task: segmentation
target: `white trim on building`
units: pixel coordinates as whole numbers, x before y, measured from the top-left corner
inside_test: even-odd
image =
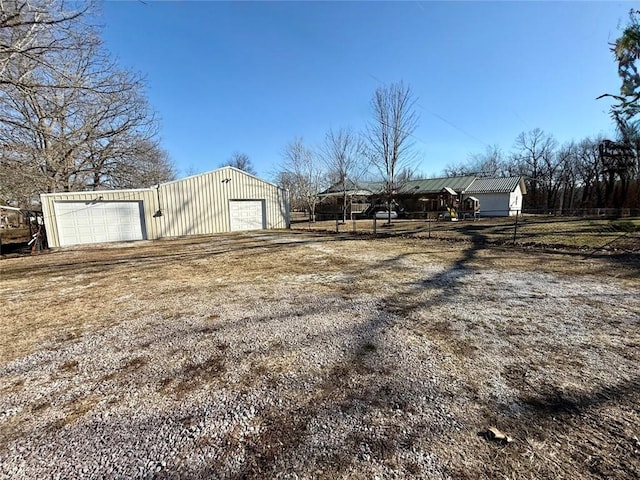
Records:
[[[41,199],[49,245],[53,247],[82,244],[210,234],[262,228],[267,229],[289,228],[289,196],[286,190],[233,167],[224,167],[217,170],[158,185],[150,188],[124,190],[77,192],[63,192],[41,195]],[[243,205],[247,211],[240,215],[234,202],[248,202]],[[232,223],[232,207],[236,216]],[[244,219],[240,222],[238,217],[243,215]]]

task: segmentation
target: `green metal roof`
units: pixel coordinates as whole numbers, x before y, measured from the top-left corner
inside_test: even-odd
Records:
[[[476,176],[457,176],[459,177],[437,178],[417,180],[411,180],[404,185],[398,190],[398,194],[411,195],[416,194],[439,193],[446,187],[447,187],[459,193],[464,190],[476,180]]]
[[[382,192],[384,189],[384,182],[354,182],[348,179],[347,179],[345,184],[347,195],[359,195],[366,196]],[[319,195],[328,196],[332,194],[343,194],[343,188],[341,182],[333,185]]]
[[[526,189],[522,177],[518,176],[512,177],[484,178],[477,178],[466,190],[467,193],[503,193],[515,191],[516,187],[520,186],[523,194],[526,194]]]
[[[515,190],[516,186],[520,185],[524,193],[527,193],[521,177],[480,178],[473,176],[457,176],[452,177],[411,180],[402,185],[396,192],[400,195],[418,195],[439,193],[446,189],[450,189],[458,194],[462,193],[507,192]],[[362,196],[379,195],[385,191],[385,182],[354,182],[347,179],[346,184],[347,195]],[[341,184],[335,184],[319,195],[326,196],[335,196],[344,194]]]

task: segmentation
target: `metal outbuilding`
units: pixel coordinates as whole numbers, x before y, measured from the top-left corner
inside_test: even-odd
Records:
[[[64,192],[40,195],[48,239],[51,247],[93,243],[128,241],[220,233],[236,231],[289,228],[289,204],[288,191],[245,172],[232,167],[224,167],[213,171],[143,189]]]
[[[523,197],[527,192],[523,177],[518,176],[510,177],[478,178],[463,192],[467,198],[470,194],[480,202],[480,215],[492,217],[503,216],[512,216],[516,215],[522,211]]]

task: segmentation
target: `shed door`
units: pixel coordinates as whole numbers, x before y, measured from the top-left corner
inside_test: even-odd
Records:
[[[59,238],[61,246],[80,244],[140,240],[144,239],[142,208],[142,201],[100,201],[95,203],[83,201],[79,202],[55,202],[55,215]]]
[[[236,231],[256,230],[265,228],[265,223],[264,200],[230,200],[229,204],[230,208],[230,231]]]

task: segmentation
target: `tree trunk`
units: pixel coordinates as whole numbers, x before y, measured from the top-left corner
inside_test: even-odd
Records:
[[[344,185],[343,194],[343,200],[342,211],[343,223],[346,223],[347,215],[346,216],[347,208],[347,200],[346,185],[342,184]]]

